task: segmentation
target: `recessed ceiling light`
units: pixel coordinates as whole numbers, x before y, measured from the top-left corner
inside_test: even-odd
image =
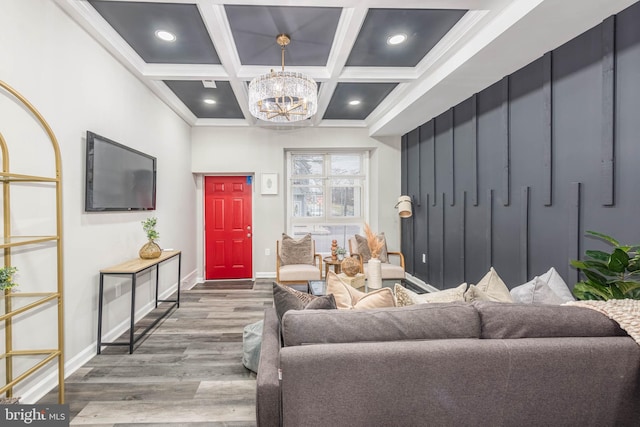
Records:
[[[208,98],[203,100],[203,102],[206,104],[212,105],[216,103],[217,102],[213,99]]]
[[[155,33],[156,37],[160,39],[165,41],[172,42],[176,40],[176,36],[172,33],[164,30],[157,30]]]
[[[406,34],[397,34],[390,36],[387,40],[387,44],[392,45],[396,45],[404,42],[407,38]]]
[[[350,102],[349,100],[349,105],[355,106],[360,104],[362,102],[359,100],[351,100]]]

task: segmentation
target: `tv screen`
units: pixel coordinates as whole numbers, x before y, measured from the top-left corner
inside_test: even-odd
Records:
[[[86,145],[85,211],[118,211],[155,210],[156,202],[156,158],[118,143],[87,130]]]

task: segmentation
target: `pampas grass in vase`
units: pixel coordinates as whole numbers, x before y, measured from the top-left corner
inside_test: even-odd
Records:
[[[368,246],[371,253],[371,257],[377,259],[384,245],[384,241],[377,236],[371,229],[369,225],[365,222],[364,230],[367,241]]]
[[[371,258],[368,262],[367,273],[368,273],[367,282],[367,287],[371,289],[378,289],[382,287],[381,267],[381,263],[378,257],[384,245],[384,241],[377,236],[371,229],[369,225],[365,223],[364,229],[368,244],[371,254]]]

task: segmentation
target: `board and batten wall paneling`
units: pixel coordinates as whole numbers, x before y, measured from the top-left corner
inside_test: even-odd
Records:
[[[615,118],[615,16],[611,16],[602,23],[602,135],[602,152],[601,169],[602,177],[601,190],[602,204],[605,206],[613,206],[615,202],[615,186],[614,173],[615,161],[614,157],[615,143],[615,128],[614,124]]]
[[[543,136],[541,142],[543,146],[543,179],[542,190],[544,195],[543,202],[545,206],[551,206],[553,203],[553,152],[552,123],[552,52],[547,52],[543,57],[542,61],[543,83],[542,89],[543,99],[543,121],[542,128]]]
[[[640,228],[627,226],[637,218],[640,195],[635,189],[637,164],[640,160],[640,121],[637,116],[640,106],[640,82],[637,78],[640,60],[640,6],[639,2],[550,52],[436,117],[426,117],[421,129],[421,149],[427,150],[421,158],[423,197],[429,213],[411,221],[421,221],[420,233],[414,236],[426,251],[429,268],[417,276],[439,289],[457,286],[462,281],[476,283],[492,265],[511,289],[554,266],[571,288],[580,278],[580,274],[568,264],[571,259],[582,258],[585,249],[607,249],[607,244],[584,235],[586,230],[600,231],[632,245],[640,240]]]

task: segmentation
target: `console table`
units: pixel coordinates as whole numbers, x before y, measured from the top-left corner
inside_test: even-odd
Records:
[[[180,295],[181,251],[163,251],[159,257],[154,259],[144,259],[138,258],[104,269],[100,271],[98,321],[97,354],[101,354],[101,346],[118,345],[129,345],[129,354],[133,354],[133,345],[141,338],[167,314],[175,307],[179,307]],[[104,277],[107,275],[130,275],[132,284],[131,291],[131,305],[129,338],[129,342],[120,342],[102,343],[102,318],[104,283]],[[134,337],[135,309],[135,301],[136,279],[138,274],[156,267],[155,294],[155,307],[157,308],[159,302],[168,302],[172,303],[164,313],[157,318],[136,337]],[[176,257],[178,258],[178,269],[177,292],[176,299],[166,300],[158,300],[158,289],[160,264]]]

